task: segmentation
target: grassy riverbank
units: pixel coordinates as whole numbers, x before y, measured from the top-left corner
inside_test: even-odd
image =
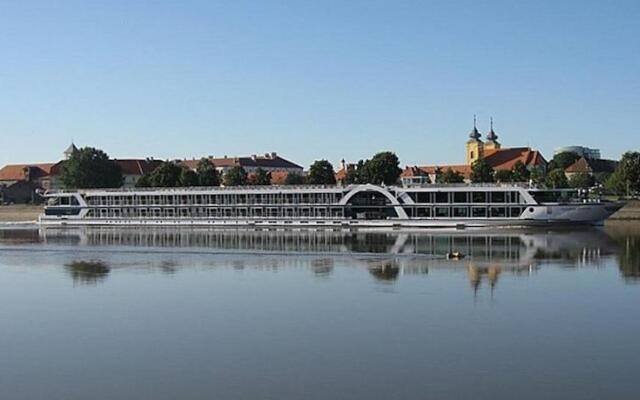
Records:
[[[42,206],[26,205],[0,205],[0,223],[5,222],[18,222],[35,221],[38,217],[38,216],[42,211]]]

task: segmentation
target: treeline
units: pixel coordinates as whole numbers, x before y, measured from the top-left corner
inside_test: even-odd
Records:
[[[495,170],[483,159],[476,161],[471,167],[469,179],[474,183],[502,183],[529,182],[549,188],[573,188],[600,187],[603,192],[616,195],[637,195],[640,191],[640,152],[630,151],[623,155],[613,173],[576,173],[567,178],[566,168],[578,160],[579,156],[573,153],[558,153],[548,164],[546,169],[538,167],[528,168],[520,161],[516,162],[510,170]],[[151,172],[141,177],[136,183],[136,187],[171,187],[269,185],[273,182],[271,173],[259,168],[249,173],[239,166],[232,167],[221,176],[214,164],[207,158],[202,158],[194,170],[172,161],[163,162]],[[66,188],[117,188],[123,186],[124,178],[119,166],[102,150],[89,147],[85,147],[76,151],[62,165],[61,181]],[[346,167],[343,184],[381,184],[390,185],[397,184],[402,171],[399,166],[399,158],[392,152],[386,151],[375,154],[371,159],[362,160]],[[314,184],[321,185],[329,185],[336,184],[336,172],[332,164],[326,160],[319,160],[312,163],[306,175],[289,173],[282,184],[289,185]],[[424,180],[428,183],[463,183],[466,179],[460,172],[447,168],[435,170],[435,182],[429,182],[429,178],[425,173]]]

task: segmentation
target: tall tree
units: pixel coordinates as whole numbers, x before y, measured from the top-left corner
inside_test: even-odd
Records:
[[[271,185],[271,173],[266,171],[261,168],[257,168],[255,172],[249,176],[248,181],[249,185]]]
[[[180,186],[187,187],[199,186],[199,180],[198,176],[196,172],[190,169],[186,168],[183,167],[181,172],[180,179]]]
[[[335,177],[335,173],[332,165],[329,161],[325,160],[316,160],[310,167],[309,172],[307,176],[307,183],[311,184],[328,185],[332,185],[336,183]]]
[[[595,182],[595,178],[589,174],[584,172],[580,172],[572,175],[568,181],[568,185],[573,188],[586,188],[594,186]]]
[[[223,181],[225,186],[241,186],[247,184],[247,172],[240,166],[234,166],[225,173],[223,177]]]
[[[71,189],[88,188],[117,188],[122,186],[123,182],[123,177],[121,169],[114,161],[110,160],[108,155],[100,149],[89,147],[85,147],[71,153],[69,159],[63,162],[62,167],[61,179],[64,186]]]
[[[560,168],[557,168],[551,171],[550,171],[545,180],[545,183],[547,187],[555,189],[566,188],[569,186],[564,170]]]
[[[512,180],[514,182],[525,182],[529,181],[531,174],[527,168],[522,161],[517,161],[513,166],[511,170]]]
[[[545,171],[543,168],[539,167],[533,167],[530,172],[530,179],[533,183],[537,185],[541,185],[545,183],[546,176]]]
[[[578,154],[573,152],[560,152],[554,156],[550,163],[549,168],[551,170],[558,168],[564,170],[571,165],[581,157]]]
[[[494,177],[496,182],[504,183],[513,181],[513,175],[511,170],[497,170],[499,171],[495,171],[495,173]]]
[[[207,158],[202,158],[198,163],[196,169],[200,186],[220,186],[220,176],[214,164]]]
[[[492,167],[488,163],[485,159],[479,159],[472,164],[470,178],[473,183],[483,183],[494,182],[494,171]]]
[[[366,181],[363,176],[364,174],[364,161],[360,159],[355,166],[353,165],[347,167],[346,176],[344,180],[344,184],[356,184],[365,183]]]
[[[450,184],[457,183],[464,183],[464,176],[460,173],[448,167],[445,171],[438,174],[436,174],[436,183]]]
[[[615,178],[619,181],[618,188],[618,193],[631,194],[640,192],[640,152],[629,151],[629,152],[624,153],[614,173],[617,177]]]
[[[363,179],[366,183],[370,183],[378,185],[382,183],[386,185],[391,185],[396,183],[402,171],[399,166],[399,160],[395,153],[387,151],[375,154],[372,159],[365,161],[363,167]]]
[[[184,169],[180,166],[170,161],[165,161],[152,171],[149,177],[149,182],[152,187],[178,187],[182,185],[182,180],[181,182],[182,174]]]

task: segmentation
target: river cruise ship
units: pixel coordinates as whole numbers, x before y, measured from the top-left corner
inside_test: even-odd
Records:
[[[195,226],[228,227],[280,227],[459,228],[514,226],[544,226],[577,224],[598,225],[620,208],[623,204],[590,198],[575,190],[547,190],[515,185],[428,185],[412,187],[380,186],[367,184],[344,186],[281,186],[164,188],[89,190],[46,192],[44,213],[38,218],[42,226]]]

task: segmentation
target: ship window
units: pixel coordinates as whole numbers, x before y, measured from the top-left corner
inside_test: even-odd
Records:
[[[520,203],[520,199],[519,192],[512,191],[514,192],[510,192],[511,197],[510,202],[513,203]]]
[[[453,216],[456,217],[468,217],[468,208],[466,207],[453,207]]]
[[[449,208],[447,207],[435,207],[434,212],[435,217],[449,217]]]
[[[430,217],[430,208],[424,207],[418,207],[417,210],[417,217],[421,218],[426,217]]]
[[[467,203],[468,199],[467,194],[467,192],[454,192],[453,195],[454,200],[452,201],[455,203]]]
[[[475,203],[486,203],[487,201],[487,193],[485,192],[472,192],[472,202]]]
[[[502,203],[506,202],[506,193],[504,192],[492,192],[491,195],[491,202],[494,203]]]
[[[500,218],[505,218],[507,213],[507,211],[506,207],[491,207],[491,217]]]
[[[485,207],[472,207],[472,217],[475,218],[486,218],[487,216],[487,208]]]
[[[404,210],[408,217],[411,218],[414,216],[413,211],[414,213],[414,208],[410,207],[403,207]]]
[[[435,202],[438,203],[448,203],[449,201],[449,193],[447,192],[436,192],[435,195]]]
[[[430,203],[432,202],[431,193],[429,192],[418,192],[417,195],[417,202],[420,203]]]
[[[513,217],[518,217],[522,214],[523,208],[521,207],[511,207],[510,210],[510,216]]]

